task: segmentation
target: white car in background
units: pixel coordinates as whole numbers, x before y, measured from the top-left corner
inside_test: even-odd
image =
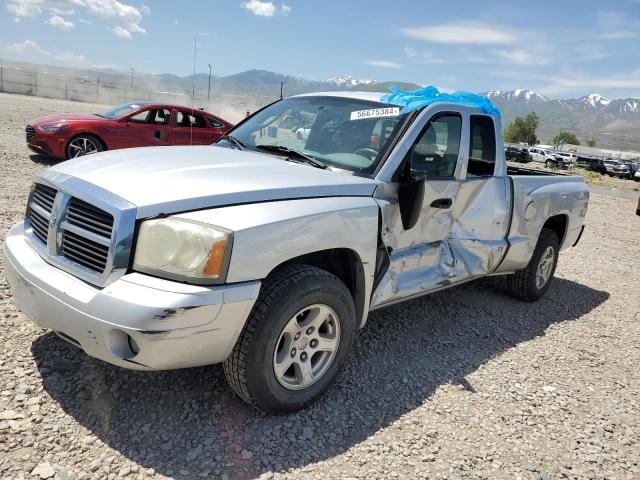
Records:
[[[301,127],[296,130],[296,138],[300,140],[307,140],[309,133],[311,129],[311,126],[307,126],[305,127]]]
[[[547,164],[547,161],[554,162],[556,161],[556,157],[554,155],[550,150],[542,148],[536,147],[530,147],[528,150],[531,155],[533,161]]]
[[[570,165],[574,165],[577,159],[577,155],[575,153],[559,151],[554,152],[554,154],[557,159],[562,159],[566,163]]]

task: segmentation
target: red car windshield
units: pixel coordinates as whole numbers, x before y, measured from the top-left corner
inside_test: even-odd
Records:
[[[140,102],[135,102],[121,105],[105,111],[95,115],[97,115],[101,117],[110,119],[114,119],[118,118],[139,108],[144,105],[152,103],[148,101],[144,101]]]

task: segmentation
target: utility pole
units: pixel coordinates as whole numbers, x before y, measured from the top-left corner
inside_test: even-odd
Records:
[[[129,69],[131,70],[131,77],[130,88],[133,89],[133,80],[134,70],[133,68]]]
[[[212,68],[211,64],[208,64],[209,68],[209,72],[208,87],[208,100],[210,100],[211,82]]]
[[[283,81],[281,81],[280,90],[280,99],[283,99],[283,85],[286,83]]]

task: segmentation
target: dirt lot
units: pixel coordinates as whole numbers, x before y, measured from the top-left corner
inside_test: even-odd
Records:
[[[0,265],[0,478],[118,479],[123,478],[431,478],[640,478],[640,267],[640,221],[632,201],[593,194],[588,217],[588,227],[579,247],[561,254],[557,278],[544,299],[529,305],[506,297],[496,280],[479,282],[374,313],[359,337],[345,373],[323,399],[303,412],[286,416],[264,416],[249,409],[228,390],[220,366],[159,373],[129,372],[92,359],[49,332],[34,327],[14,306]],[[92,112],[94,105],[0,94],[0,241],[11,224],[21,220],[31,177],[48,165],[25,148],[24,125],[29,118],[51,112]]]

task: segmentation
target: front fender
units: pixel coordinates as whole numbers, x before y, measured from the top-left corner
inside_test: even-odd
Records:
[[[229,283],[263,279],[276,267],[293,258],[319,251],[340,248],[353,250],[361,260],[367,273],[365,295],[370,296],[373,268],[367,268],[375,264],[378,222],[378,206],[372,197],[331,197],[290,200],[248,204],[196,211],[178,215],[180,217],[222,227],[233,231],[233,248],[227,278]]]

